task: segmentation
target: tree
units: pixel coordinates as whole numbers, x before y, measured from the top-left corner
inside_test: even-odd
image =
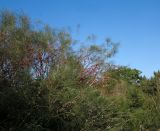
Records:
[[[100,76],[101,78],[101,74],[106,71],[106,70],[110,68],[110,66],[109,59],[113,57],[117,52],[119,44],[120,43],[114,43],[111,39],[107,38],[102,45],[98,44],[91,44],[89,47],[83,48],[80,49],[80,54],[78,55],[81,62],[84,68],[81,72],[80,81],[87,81],[87,82],[91,87],[91,85],[96,84],[95,83]]]
[[[53,29],[47,25],[36,26],[29,18],[23,14],[16,14],[9,11],[3,11],[0,16],[0,130],[4,130],[19,131],[23,130],[28,131],[36,130],[41,131],[53,131],[69,131],[73,130],[78,131],[94,130],[92,131],[119,130],[158,130],[160,127],[160,117],[159,113],[160,107],[160,94],[159,96],[160,77],[159,72],[154,73],[154,76],[150,79],[140,76],[141,72],[137,69],[133,69],[123,66],[118,66],[110,64],[110,60],[116,53],[118,48],[118,44],[113,42],[109,39],[105,40],[104,44],[93,44],[95,41],[91,41],[90,45],[82,48],[73,48],[74,40],[68,30],[59,30]],[[108,95],[103,95],[101,89],[104,88]],[[93,35],[87,39],[94,39],[95,35]]]

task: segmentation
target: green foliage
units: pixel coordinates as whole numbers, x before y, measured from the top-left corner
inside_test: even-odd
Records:
[[[132,69],[127,67],[119,67],[116,69],[112,69],[114,70],[109,71],[109,74],[111,74],[111,78],[112,77],[118,80],[119,79],[120,79],[124,80],[130,84],[134,84],[135,85],[139,83],[141,79],[141,75],[140,77],[141,72],[140,71],[136,69]]]
[[[88,131],[119,131],[158,130],[160,127],[160,91],[160,72],[155,72],[153,77],[149,79],[140,76],[141,72],[136,69],[131,69],[127,67],[122,67],[114,68],[108,61],[117,51],[118,44],[115,43],[107,38],[103,46],[93,45],[89,47],[79,49],[83,52],[75,52],[72,48],[73,39],[68,31],[61,30],[61,31],[54,30],[48,26],[44,26],[40,28],[34,28],[30,19],[22,14],[15,14],[9,11],[5,11],[1,13],[0,20],[0,130],[19,131]],[[96,36],[92,36],[87,39],[91,39]]]

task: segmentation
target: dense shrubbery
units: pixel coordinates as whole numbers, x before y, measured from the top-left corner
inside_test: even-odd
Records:
[[[140,76],[140,71],[126,67],[116,67],[109,64],[107,60],[115,54],[117,49],[117,44],[113,43],[110,39],[107,39],[102,46],[91,45],[90,47],[81,48],[79,52],[75,52],[72,48],[72,44],[74,41],[68,32],[63,30],[61,31],[54,30],[47,26],[34,28],[27,16],[16,14],[6,11],[1,13],[0,20],[0,130],[21,131],[21,130],[32,131],[41,131],[46,130],[50,131],[54,130],[59,131],[87,131],[126,130],[158,130],[160,127],[160,91],[160,72],[156,72],[153,77],[149,79]]]

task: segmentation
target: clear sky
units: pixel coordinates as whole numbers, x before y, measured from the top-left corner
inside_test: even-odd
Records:
[[[9,9],[15,11],[22,11],[28,15],[34,20],[39,19],[48,24],[54,27],[69,27],[74,30],[79,23],[80,25],[80,32],[79,34],[82,39],[86,36],[90,34],[96,34],[99,39],[109,37],[116,42],[120,42],[120,46],[119,51],[114,60],[115,64],[126,65],[140,70],[148,77],[152,75],[153,71],[157,71],[160,67],[160,63],[159,59],[160,55],[160,0],[0,0],[0,9]]]

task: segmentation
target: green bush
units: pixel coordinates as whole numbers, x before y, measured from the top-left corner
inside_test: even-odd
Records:
[[[115,44],[109,39],[105,40],[107,46],[102,46],[92,45],[88,48],[84,48],[80,54],[73,52],[72,47],[73,41],[69,32],[65,31],[56,31],[46,26],[41,29],[33,28],[29,18],[23,15],[15,14],[5,10],[0,17],[0,130],[9,131],[82,131],[128,131],[149,130],[154,131],[160,129],[160,94],[159,90],[160,86],[160,77],[159,72],[155,73],[153,78],[149,79],[141,77],[139,70],[122,67],[117,69],[113,66],[110,70],[110,65],[105,61],[115,54],[117,49],[117,44]],[[102,89],[107,90],[106,94],[102,92]]]

